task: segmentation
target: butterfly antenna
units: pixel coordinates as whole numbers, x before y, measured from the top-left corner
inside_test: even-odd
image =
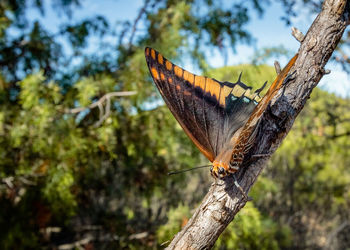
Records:
[[[197,169],[204,168],[212,166],[213,165],[206,165],[202,166],[199,166],[187,169],[180,170],[176,171],[169,172],[168,175],[172,175],[186,172],[191,171]]]

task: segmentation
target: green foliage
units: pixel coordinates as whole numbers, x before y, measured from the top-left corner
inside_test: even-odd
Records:
[[[49,202],[52,208],[52,212],[58,215],[62,214],[65,216],[70,216],[74,214],[74,210],[77,204],[76,203],[75,198],[70,189],[74,183],[74,177],[71,172],[66,168],[68,167],[63,165],[59,165],[54,168],[50,168],[47,175],[47,179],[45,185],[43,189],[44,198]]]
[[[349,125],[347,121],[349,100],[339,98],[332,94],[316,89],[312,95],[310,101],[297,119],[292,130],[278,150],[266,172],[265,176],[271,179],[277,186],[278,192],[266,190],[262,192],[258,191],[258,187],[253,187],[257,198],[270,192],[274,199],[258,200],[258,207],[262,207],[264,211],[288,223],[294,233],[294,237],[300,247],[305,248],[310,246],[320,247],[320,238],[327,238],[330,232],[336,228],[339,222],[337,216],[348,209],[349,187],[350,173],[348,169],[349,159],[349,153],[347,149],[349,144],[345,131],[349,131]],[[331,244],[343,244],[335,240]],[[346,221],[347,215],[340,215]],[[317,228],[309,225],[318,224]],[[339,232],[339,236],[347,232]],[[301,230],[304,234],[298,234]]]
[[[277,47],[267,47],[263,48],[255,53],[252,59],[252,63],[255,65],[256,64],[266,63],[267,59],[272,58],[277,58],[282,55],[288,55],[289,58],[293,56],[284,46],[281,45]]]
[[[171,210],[167,213],[168,220],[167,224],[160,226],[157,231],[157,238],[159,243],[167,242],[167,241],[171,240],[176,233],[180,231],[182,227],[186,225],[187,222],[191,215],[189,207],[180,204],[177,208],[173,209],[169,209]]]
[[[268,217],[263,217],[257,208],[250,201],[236,216],[233,223],[230,224],[221,235],[215,245],[215,249],[276,249],[287,248],[291,246],[291,233],[289,227],[279,225]]]
[[[63,28],[64,32],[68,33],[69,41],[72,45],[73,49],[79,48],[83,48],[87,46],[88,38],[91,34],[103,36],[107,31],[109,27],[108,23],[103,16],[97,16],[89,20],[89,19],[82,21],[82,22],[75,25],[68,25]]]

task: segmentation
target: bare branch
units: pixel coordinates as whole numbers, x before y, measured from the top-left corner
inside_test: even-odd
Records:
[[[133,39],[135,35],[137,27],[138,22],[139,22],[142,17],[146,12],[146,8],[147,8],[150,1],[148,0],[146,0],[144,4],[144,5],[139,12],[138,16],[137,17],[134,22],[131,33],[129,41],[129,48],[131,47]]]
[[[65,113],[76,114],[74,113],[79,113],[88,109],[92,109],[103,103],[106,99],[108,99],[112,97],[118,97],[135,95],[138,92],[134,91],[125,91],[121,92],[112,92],[108,93],[103,96],[97,101],[86,107],[82,107],[70,109],[66,109],[65,112]]]
[[[281,67],[279,62],[278,61],[274,61],[274,65],[276,73],[279,74],[280,74],[281,70]]]
[[[14,182],[14,177],[12,176],[4,178],[0,181],[7,185],[8,188],[11,189],[14,187],[13,180]]]
[[[336,228],[330,233],[328,237],[325,245],[325,249],[330,249],[332,245],[331,245],[333,240],[337,235],[338,234],[344,229],[349,226],[350,226],[350,225],[349,221],[344,221],[341,225]]]
[[[136,239],[139,240],[145,238],[149,235],[149,232],[143,232],[141,233],[133,234],[129,236],[129,239],[132,240]]]
[[[330,135],[327,136],[328,139],[337,139],[345,136],[349,136],[350,135],[350,131],[346,131],[346,132],[340,134]]]
[[[73,243],[63,244],[59,246],[58,247],[59,250],[68,250],[76,248],[80,249],[84,249],[83,246],[96,239],[94,237],[90,235],[89,235],[84,238],[74,242]]]
[[[236,177],[244,191],[248,192],[265,166],[269,157],[257,158],[248,157],[249,155],[272,154],[281,143],[291,128],[295,119],[304,106],[311,93],[312,89],[316,86],[324,74],[324,67],[335,49],[343,34],[348,22],[350,12],[349,1],[343,0],[325,0],[322,10],[313,23],[302,42],[298,52],[299,56],[290,72],[293,72],[292,77],[287,77],[283,88],[272,100],[259,121],[258,132],[248,156],[244,160],[243,165],[237,173]],[[232,175],[214,183],[200,205],[186,225],[174,238],[167,249],[208,249],[212,247],[219,236],[246,202],[240,191],[234,185]]]
[[[43,176],[43,174],[36,173],[32,173],[32,174],[25,175],[11,176],[0,178],[0,185],[3,184],[5,184],[6,185],[8,189],[12,189],[16,187],[16,185],[30,185],[28,186],[36,185],[36,184],[35,180],[38,178]]]
[[[106,98],[106,103],[105,114],[102,115],[102,117],[100,112],[100,117],[99,121],[95,123],[94,127],[98,127],[102,124],[105,119],[107,119],[110,114],[110,108],[111,104],[110,106],[111,101],[110,98]]]
[[[90,242],[94,241],[105,242],[110,242],[118,240],[120,237],[117,235],[109,233],[106,233],[101,230],[103,228],[100,226],[88,225],[80,228],[75,228],[75,231],[79,232],[86,231],[81,238],[82,239],[77,239],[73,242],[71,242],[63,244],[57,246],[57,249],[63,250],[78,249],[85,249],[84,246]],[[132,234],[127,238],[130,240],[138,240],[146,238],[149,234],[149,232],[142,232],[140,233]],[[55,228],[49,227],[42,230],[42,234],[43,233],[50,235],[52,233],[57,233],[61,232],[62,228]]]
[[[65,112],[66,113],[74,114],[79,113],[86,110],[91,109],[98,107],[99,109],[99,119],[100,120],[95,123],[94,127],[97,127],[101,125],[105,119],[107,119],[110,114],[111,100],[112,97],[114,97],[129,96],[134,95],[138,92],[134,91],[126,91],[122,92],[112,92],[108,93],[103,96],[97,101],[86,107],[82,107],[70,109],[66,109]],[[103,107],[104,103],[105,102],[106,102],[106,106],[105,108]]]
[[[103,119],[104,110],[103,105],[101,102],[98,102],[99,114],[99,118],[100,120]]]
[[[298,41],[301,43],[305,38],[304,34],[299,30],[295,27],[292,27],[292,34],[296,39]]]

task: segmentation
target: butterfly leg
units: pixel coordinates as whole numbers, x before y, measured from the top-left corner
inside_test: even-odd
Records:
[[[269,154],[260,154],[252,155],[251,158],[260,158],[269,157],[273,154],[267,153]]]
[[[273,154],[269,153],[267,154],[257,154],[253,155],[247,160],[246,164],[248,164],[252,161],[253,161],[254,158],[260,158],[269,157]]]
[[[247,196],[247,195],[244,191],[243,189],[238,182],[235,176],[233,175],[234,182],[235,186],[236,186],[247,201],[251,201],[252,199],[251,197]]]

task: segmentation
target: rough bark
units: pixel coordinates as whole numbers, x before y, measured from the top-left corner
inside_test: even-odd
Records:
[[[292,124],[310,96],[312,90],[318,83],[325,73],[324,67],[337,45],[343,34],[346,27],[349,23],[350,9],[350,0],[325,0],[322,10],[314,21],[301,43],[297,60],[290,72],[293,73],[284,86],[272,100],[268,108],[264,113],[259,124],[259,131],[249,155],[267,154],[271,155],[281,143],[291,128]],[[212,184],[209,191],[184,228],[174,238],[167,249],[208,249],[212,247],[217,239],[234,217],[247,202],[235,186],[232,176],[223,180],[219,180]],[[252,157],[244,161],[244,166],[236,173],[236,177],[245,192],[248,192],[265,166],[269,157]]]

